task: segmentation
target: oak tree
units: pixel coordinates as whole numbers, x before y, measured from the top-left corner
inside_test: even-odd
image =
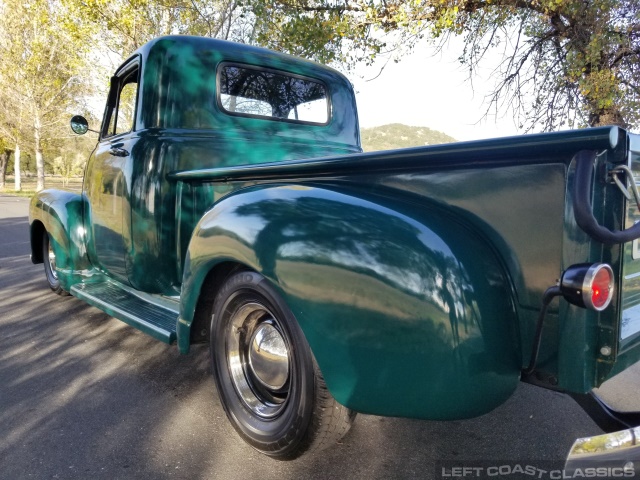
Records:
[[[395,0],[250,0],[251,9],[256,15],[256,40],[268,46],[326,61],[344,62],[348,65],[372,60],[383,51],[396,50],[404,53],[424,37],[435,39],[442,47],[451,36],[462,36],[464,46],[459,58],[473,76],[488,52],[492,50],[502,53],[502,60],[495,70],[495,88],[489,99],[489,109],[511,107],[517,112],[523,127],[553,130],[565,125],[576,126],[613,124],[628,127],[640,127],[640,3],[636,0]]]
[[[168,0],[161,2],[154,0],[69,0],[84,22],[89,22],[97,28],[99,41],[113,53],[117,62],[148,41],[158,36],[174,34],[186,34],[212,37],[247,42],[251,40],[252,24],[245,16],[241,0]]]

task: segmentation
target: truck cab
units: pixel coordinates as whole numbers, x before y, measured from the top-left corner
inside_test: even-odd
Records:
[[[171,296],[179,295],[182,278],[182,269],[191,232],[202,215],[225,192],[197,191],[168,179],[167,174],[176,171],[273,162],[360,151],[358,123],[351,87],[337,72],[319,68],[310,62],[282,56],[267,55],[259,49],[203,39],[165,38],[148,44],[126,61],[113,75],[98,146],[88,162],[83,193],[85,198],[88,256],[92,264],[112,278],[143,291]]]

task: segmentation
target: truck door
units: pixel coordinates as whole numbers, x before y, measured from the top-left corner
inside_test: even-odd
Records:
[[[135,138],[135,119],[139,72],[139,63],[136,58],[120,68],[112,80],[98,146],[87,170],[87,177],[92,183],[86,186],[90,209],[89,226],[94,245],[90,252],[94,264],[98,266],[110,276],[128,284],[128,279],[125,259],[131,237],[131,152]]]

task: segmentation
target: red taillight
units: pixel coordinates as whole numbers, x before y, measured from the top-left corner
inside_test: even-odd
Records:
[[[580,264],[569,267],[563,274],[561,282],[561,290],[564,297],[569,302],[579,306],[589,308],[598,311],[604,310],[612,300],[614,291],[614,283],[613,272],[610,266],[606,264]]]
[[[591,285],[591,302],[596,310],[602,310],[608,305],[612,298],[613,276],[611,269],[607,266],[601,264],[601,268],[596,272]]]

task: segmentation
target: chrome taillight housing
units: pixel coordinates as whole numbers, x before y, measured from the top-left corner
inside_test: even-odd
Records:
[[[592,264],[579,264],[569,267],[562,275],[560,287],[562,294],[567,301],[575,305],[598,311],[604,310],[610,303],[614,294],[614,276],[613,271],[609,265],[601,263],[596,263]]]

